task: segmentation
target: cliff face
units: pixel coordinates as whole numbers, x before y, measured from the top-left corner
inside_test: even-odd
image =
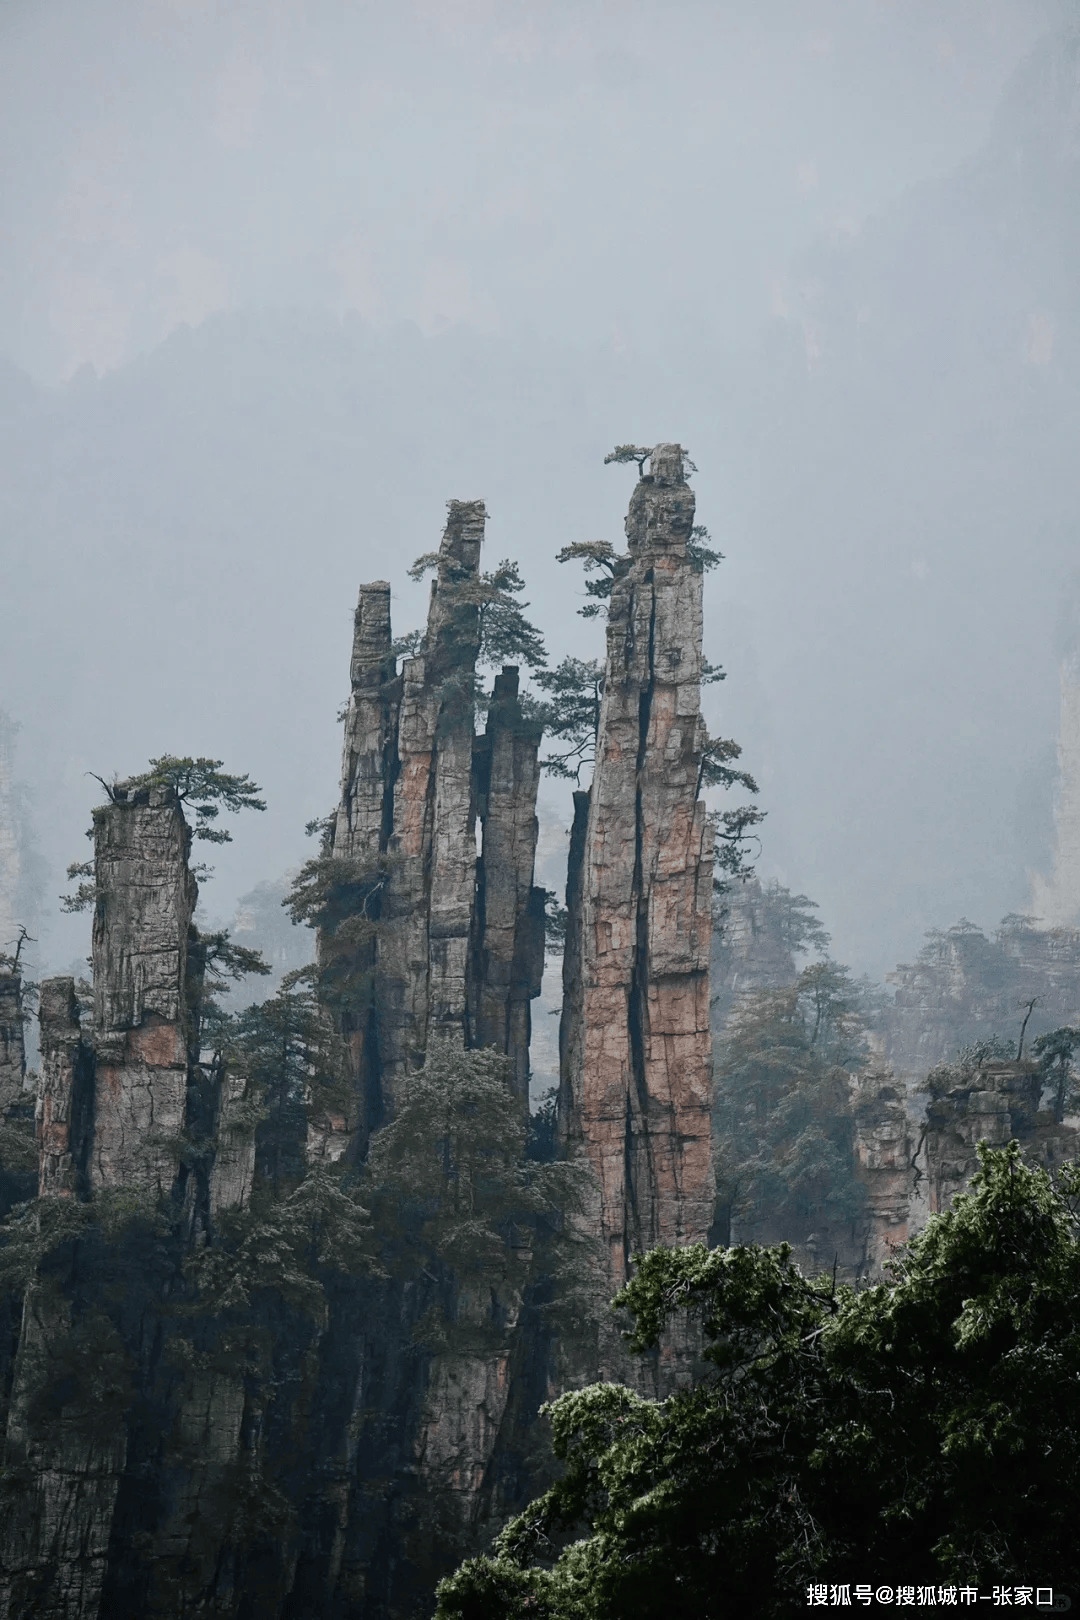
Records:
[[[594,775],[578,870],[567,885],[581,986],[567,1010],[559,1117],[569,1153],[586,1152],[601,1183],[598,1218],[611,1286],[621,1286],[635,1250],[705,1240],[712,1221],[709,988],[712,855],[704,805],[697,796],[703,730],[699,703],[702,627],[702,580],[686,553],[695,510],[679,446],[659,445],[633,495],[626,523],[630,560],[615,582],[609,609],[605,679]]]

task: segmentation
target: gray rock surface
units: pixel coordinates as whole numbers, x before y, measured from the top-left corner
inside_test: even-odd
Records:
[[[710,1118],[711,1046],[709,1016],[712,850],[704,803],[698,797],[698,771],[705,730],[700,713],[702,583],[687,554],[695,507],[679,445],[657,445],[632,496],[626,524],[630,558],[616,576],[609,609],[603,703],[579,879],[572,862],[570,907],[580,963],[580,986],[567,1007],[560,1113],[568,1151],[587,1154],[600,1182],[598,1220],[611,1285],[621,1286],[633,1253],[653,1246],[704,1241],[712,1221],[713,1185]]]

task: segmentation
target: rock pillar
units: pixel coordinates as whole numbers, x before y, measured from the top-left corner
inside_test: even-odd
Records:
[[[25,1075],[25,1054],[21,978],[18,972],[0,968],[0,1119],[6,1118],[9,1110],[21,1104]]]
[[[1025,1145],[1034,1141],[1038,1120],[1037,1111],[1042,1082],[1033,1063],[1026,1061],[998,1061],[985,1063],[943,1094],[933,1094],[927,1113],[926,1149],[929,1180],[929,1205],[931,1214],[944,1212],[978,1169],[977,1144],[984,1140],[996,1147],[1015,1138]]]
[[[702,579],[687,555],[695,508],[678,445],[659,445],[632,496],[626,526],[630,557],[616,578],[609,608],[604,694],[580,872],[580,989],[566,1030],[561,1112],[569,1152],[586,1152],[601,1182],[598,1217],[610,1285],[622,1285],[633,1253],[657,1245],[705,1241],[713,1216],[710,1123],[709,967],[712,855],[705,807],[697,792],[703,731],[699,701],[702,631]]]
[[[857,1173],[866,1190],[867,1221],[862,1270],[877,1274],[894,1249],[907,1242],[914,1175],[910,1124],[902,1095],[888,1075],[870,1075],[857,1079],[854,1100],[854,1144]]]
[[[92,1040],[95,1054],[94,1125],[89,1170],[90,1189],[136,1184],[158,1194],[169,1191],[177,1175],[179,1142],[185,1123],[189,1060],[188,953],[198,888],[188,866],[191,835],[172,788],[128,790],[118,786],[110,803],[94,812],[96,898],[92,945],[94,996]]]
[[[338,1029],[346,1041],[356,1096],[355,1112],[313,1120],[308,1149],[317,1158],[339,1158],[360,1130],[362,1152],[368,1133],[393,1111],[395,1092],[403,1076],[422,1063],[432,1035],[473,1047],[494,1046],[511,1057],[514,1088],[527,1108],[529,1001],[539,993],[543,962],[543,892],[533,885],[540,727],[524,718],[518,696],[518,671],[509,666],[498,676],[484,736],[474,736],[475,668],[480,645],[478,573],[486,516],[482,501],[452,501],[437,558],[426,630],[420,649],[396,672],[390,625],[390,588],[384,581],[360,587],[343,758],[341,800],[332,822],[328,854],[342,860],[342,883],[362,895],[346,927],[320,934],[319,957]],[[335,989],[351,982],[359,988],[350,1007]]]
[[[530,1001],[540,994],[544,959],[544,891],[533,886],[534,860],[539,827],[535,807],[539,778],[538,752],[542,727],[523,718],[518,692],[518,669],[508,666],[496,678],[484,736],[477,740],[475,755],[478,811],[482,828],[482,847],[477,879],[469,1045],[479,1048],[493,1046],[510,1056],[513,1086],[525,1112],[528,1108]]]
[[[38,1196],[86,1197],[86,1154],[89,1143],[92,1066],[90,1054],[82,1039],[73,978],[61,977],[43,981],[40,991],[39,1020],[41,1057],[35,1122],[39,1161]]]

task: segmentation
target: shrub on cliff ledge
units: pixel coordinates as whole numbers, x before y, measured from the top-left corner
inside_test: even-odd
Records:
[[[809,1583],[1044,1583],[1075,1589],[1080,1581],[1080,1550],[1075,1531],[1080,1505],[1080,1238],[1080,1168],[1070,1167],[1055,1190],[1045,1173],[1025,1167],[1015,1144],[994,1151],[982,1144],[980,1172],[949,1213],[935,1218],[895,1261],[888,1282],[858,1291],[801,1276],[785,1248],[656,1250],[617,1300],[635,1315],[632,1348],[648,1352],[670,1319],[685,1311],[702,1323],[709,1373],[661,1404],[610,1384],[565,1394],[549,1410],[563,1477],[502,1533],[491,1557],[471,1560],[440,1586],[437,1620],[668,1620],[787,1616],[806,1605]]]

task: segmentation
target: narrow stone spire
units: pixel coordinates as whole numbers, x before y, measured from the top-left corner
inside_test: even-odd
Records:
[[[493,1046],[510,1056],[513,1089],[528,1112],[530,1001],[540,993],[544,959],[544,891],[533,886],[534,862],[539,826],[535,811],[540,769],[538,755],[542,726],[524,717],[518,693],[519,669],[507,665],[496,678],[484,736],[478,739],[475,754],[478,812],[482,828],[470,993],[470,1046],[481,1048]]]
[[[91,1190],[134,1183],[162,1194],[171,1187],[178,1169],[176,1148],[185,1120],[189,1057],[188,954],[198,887],[188,865],[191,835],[172,788],[128,790],[122,785],[114,789],[112,801],[94,812],[96,900],[92,944],[94,998],[92,1041],[95,1056],[94,1123],[89,1170]]]
[[[74,982],[70,976],[47,979],[40,986],[39,1023],[41,1056],[35,1124],[39,1158],[39,1197],[85,1195],[85,1156],[89,1141],[92,1074],[90,1054],[82,1039]]]
[[[703,730],[699,698],[702,634],[702,579],[687,555],[695,508],[679,445],[657,445],[632,497],[626,523],[630,562],[615,580],[609,608],[605,680],[595,767],[584,837],[575,817],[580,870],[571,869],[567,900],[581,984],[571,996],[564,1032],[560,1116],[569,1153],[586,1152],[600,1182],[599,1226],[611,1285],[623,1283],[632,1254],[658,1244],[685,1244],[705,1239],[714,1214],[710,1130],[711,1047],[709,1013],[712,851],[705,807],[697,792]]]

